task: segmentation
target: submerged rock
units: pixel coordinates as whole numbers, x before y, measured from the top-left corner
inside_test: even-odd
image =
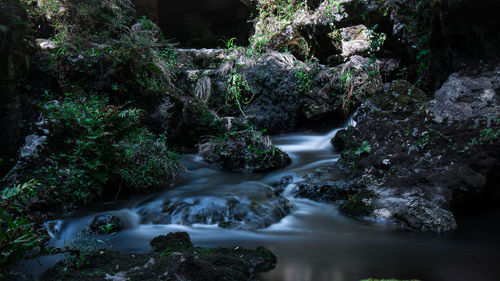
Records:
[[[271,187],[261,183],[253,182],[246,182],[236,186],[220,186],[214,187],[223,195],[219,196],[215,196],[207,194],[197,194],[197,196],[181,196],[177,197],[173,196],[163,203],[160,210],[156,209],[143,208],[139,212],[143,217],[143,223],[174,224],[189,225],[198,223],[205,224],[217,224],[222,227],[246,230],[252,230],[267,227],[274,223],[278,222],[290,212],[293,206],[288,200],[274,191]]]
[[[205,142],[199,144],[199,153],[206,162],[215,163],[224,170],[243,172],[247,173],[252,172],[264,172],[282,168],[289,164],[291,161],[288,155],[280,149],[272,145],[269,137],[261,135],[262,133],[251,130],[244,130],[225,134],[221,137],[217,138],[214,137]]]

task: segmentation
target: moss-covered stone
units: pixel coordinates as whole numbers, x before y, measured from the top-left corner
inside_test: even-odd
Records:
[[[275,255],[270,251],[262,247],[252,250],[238,247],[232,248],[194,248],[187,233],[178,232],[155,238],[150,242],[156,251],[149,254],[128,254],[109,251],[96,251],[85,256],[75,257],[61,262],[49,270],[42,276],[42,280],[100,280],[114,278],[130,280],[169,280],[218,281],[222,280],[241,281],[251,280],[256,273],[268,271],[275,267],[277,260]]]
[[[215,163],[225,170],[247,172],[262,172],[282,168],[290,163],[291,161],[288,155],[280,149],[272,145],[269,137],[264,137],[261,132],[258,132],[251,129],[245,130],[226,133],[218,138],[213,137],[206,142],[202,142],[199,146],[199,153],[208,163]]]

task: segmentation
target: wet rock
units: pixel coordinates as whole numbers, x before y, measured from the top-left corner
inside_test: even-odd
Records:
[[[187,280],[198,281],[216,281],[223,280],[246,281],[253,280],[255,274],[271,270],[276,266],[277,258],[272,252],[262,247],[258,247],[254,250],[237,247],[231,248],[205,248],[193,247],[188,234],[184,232],[178,232],[155,238],[151,245],[163,245],[150,254],[132,254],[109,251],[98,251],[93,254],[89,253],[88,262],[83,266],[77,266],[69,259],[58,263],[44,273],[41,280],[89,280],[90,277],[94,280],[170,280],[183,281]],[[183,247],[176,247],[179,238]],[[170,251],[173,241],[176,251]]]
[[[99,215],[95,217],[94,217],[89,226],[90,230],[95,233],[100,234],[109,234],[120,231],[123,229],[123,225],[122,221],[118,217],[111,215]]]
[[[416,231],[441,233],[453,231],[457,228],[457,224],[453,215],[450,211],[440,206],[436,196],[433,197],[434,203],[420,196],[417,191],[408,191],[402,194],[396,194],[394,188],[383,188],[378,190],[374,189],[371,190],[376,194],[376,199],[373,200],[372,216],[375,221],[386,223],[396,224],[405,229]]]
[[[187,232],[176,232],[174,233],[170,233],[164,236],[159,236],[150,241],[150,244],[154,252],[164,252],[162,251],[171,252],[183,252],[189,250],[194,247]]]
[[[289,184],[293,183],[293,176],[289,175],[281,178],[279,184],[275,187],[278,192],[282,192],[286,189]]]
[[[246,173],[253,172],[264,172],[282,168],[289,164],[291,161],[288,155],[280,149],[272,145],[269,137],[265,137],[259,132],[250,130],[227,133],[223,135],[223,139],[213,137],[207,141],[199,144],[199,153],[206,162],[215,163],[224,170],[244,172]]]
[[[456,229],[457,225],[453,215],[449,210],[446,210],[426,200],[419,199],[408,201],[405,205],[405,212],[399,215],[402,220],[403,218],[411,229],[417,229],[423,231],[430,231],[440,233],[452,231]]]
[[[272,224],[278,222],[290,212],[293,206],[287,199],[277,193],[269,186],[252,182],[247,182],[238,187],[238,192],[234,187],[228,186],[216,187],[226,195],[220,197],[216,197],[208,195],[202,195],[194,197],[179,198],[173,197],[168,201],[164,203],[161,210],[149,209],[139,210],[145,222],[164,224],[176,224],[189,225],[197,223],[206,224],[217,224],[222,227],[246,230],[250,230],[268,227]]]
[[[349,196],[357,193],[356,189],[352,188],[349,182],[343,181],[332,182],[330,181],[322,181],[315,180],[311,181],[305,181],[297,183],[297,189],[295,193],[296,197],[304,198],[308,198],[312,200],[331,203],[339,200],[343,200],[348,198]]]
[[[471,145],[471,139],[479,140],[484,132],[494,130],[499,122],[495,121],[497,103],[481,103],[479,94],[470,99],[461,100],[464,112],[459,116],[450,115],[451,122],[436,122],[436,116],[444,116],[452,111],[445,110],[451,99],[443,98],[443,90],[436,91],[436,98],[431,104],[429,96],[406,81],[396,81],[385,85],[383,93],[370,98],[359,107],[354,115],[357,125],[338,132],[332,141],[338,149],[342,149],[342,163],[356,166],[357,185],[365,187],[372,191],[374,196],[363,201],[373,207],[370,212],[371,219],[379,222],[396,224],[403,228],[418,231],[445,232],[454,230],[457,226],[450,209],[467,209],[479,202],[495,202],[494,195],[499,185],[492,182],[499,176],[495,170],[499,162],[500,143],[497,139]],[[483,117],[467,113],[468,108],[477,106]],[[463,88],[455,87],[451,96],[457,97]],[[456,81],[456,75],[452,75],[449,81]],[[463,85],[464,80],[459,79],[458,85]],[[492,77],[490,73],[486,73],[484,77]],[[484,88],[479,91],[484,94]]]

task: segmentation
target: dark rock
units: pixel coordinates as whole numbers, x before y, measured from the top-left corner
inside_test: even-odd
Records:
[[[271,144],[269,137],[264,137],[261,133],[251,130],[242,131],[227,133],[223,136],[226,139],[215,138],[211,138],[207,141],[199,144],[199,152],[205,161],[211,163],[215,163],[224,170],[244,172],[263,172],[283,168],[291,162],[289,156],[284,152]]]
[[[380,73],[383,63],[377,60],[372,62],[368,59],[357,56],[353,56],[339,67],[332,69],[317,63],[302,63],[290,54],[272,51],[257,55],[250,55],[240,50],[229,51],[204,49],[200,50],[182,49],[179,53],[179,65],[186,69],[181,75],[179,86],[196,98],[191,101],[205,104],[210,111],[216,112],[220,119],[234,118],[236,120],[248,120],[259,130],[265,129],[270,133],[278,133],[289,132],[304,124],[321,121],[334,122],[341,119],[343,113],[347,113],[366,96],[376,93],[382,88]],[[237,74],[248,87],[241,94],[245,101],[240,103],[241,109],[232,101],[228,88],[228,81]],[[184,124],[181,122],[169,122],[173,124]],[[159,120],[159,124],[168,124]],[[184,114],[191,117],[195,114]],[[347,102],[338,102],[342,99]],[[169,134],[175,137],[176,133]]]
[[[198,281],[218,281],[222,280],[249,281],[253,279],[257,273],[271,270],[276,267],[277,258],[272,252],[262,247],[252,250],[238,247],[230,248],[193,248],[188,233],[171,233],[152,240],[151,245],[160,247],[157,251],[147,254],[132,254],[109,251],[98,251],[93,254],[89,254],[87,262],[83,266],[72,263],[70,259],[60,262],[44,273],[41,280],[143,280],[147,281],[160,280],[172,280],[183,281],[187,280]],[[182,241],[179,249],[177,241]],[[169,251],[174,247],[177,251]]]
[[[493,183],[498,177],[500,143],[498,138],[492,135],[485,138],[485,133],[498,130],[498,103],[489,95],[489,103],[481,99],[481,95],[492,91],[496,75],[487,71],[471,77],[455,74],[450,79],[436,94],[436,98],[433,102],[421,91],[405,81],[396,81],[386,85],[384,93],[370,98],[359,107],[354,116],[358,125],[339,132],[332,142],[339,148],[343,148],[341,162],[356,166],[357,184],[366,187],[373,193],[372,197],[356,201],[365,203],[371,207],[369,220],[396,224],[406,229],[418,231],[445,232],[454,230],[457,226],[451,210],[462,210],[470,208],[479,203],[494,202],[499,186]],[[449,122],[440,122],[446,118]],[[477,108],[477,113],[470,108]]]
[[[452,74],[439,90],[435,94],[435,100],[431,101],[430,111],[434,114],[437,121],[441,122],[446,119],[448,122],[470,120],[474,120],[486,116],[500,116],[500,95],[498,91],[500,88],[500,65],[493,71],[479,74],[456,73]]]
[[[346,199],[351,195],[356,194],[357,190],[351,187],[351,183],[344,181],[339,181],[335,182],[314,180],[310,181],[301,182],[297,183],[297,190],[294,196],[302,198],[308,198],[312,200],[326,202],[330,203]]]
[[[123,224],[121,220],[117,217],[112,215],[100,215],[95,217],[92,221],[89,226],[90,230],[98,234],[109,234],[120,231],[123,229]]]
[[[154,252],[184,252],[189,250],[194,247],[187,232],[176,232],[174,233],[170,233],[164,236],[159,236],[154,238],[150,243],[151,246]]]
[[[287,186],[293,182],[293,176],[289,175],[281,178],[279,183],[276,187],[277,192],[283,192],[285,190]]]

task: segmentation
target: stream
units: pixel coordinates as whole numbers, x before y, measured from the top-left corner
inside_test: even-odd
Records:
[[[435,235],[404,232],[392,226],[361,223],[338,214],[338,206],[293,197],[294,184],[315,168],[333,165],[340,157],[329,141],[339,129],[322,133],[297,133],[272,137],[273,143],[288,153],[293,163],[284,169],[265,174],[245,174],[224,172],[204,162],[196,155],[184,155],[182,162],[187,171],[181,174],[175,188],[159,193],[132,199],[125,202],[100,206],[75,216],[47,223],[52,239],[51,246],[66,246],[97,214],[110,214],[120,217],[124,224],[124,230],[107,237],[112,249],[129,252],[150,252],[149,241],[156,236],[176,231],[187,231],[196,246],[240,246],[253,248],[260,245],[266,246],[278,256],[277,269],[257,276],[262,281],[330,281],[359,280],[365,278],[390,278],[450,281],[463,280],[499,280],[500,272],[498,265],[500,258],[500,227],[498,210],[457,219],[461,228],[455,234]],[[292,176],[294,181],[285,188],[284,195],[293,206],[291,212],[278,222],[259,230],[237,230],[222,228],[209,222],[183,225],[182,213],[163,218],[162,207],[168,200],[183,204],[208,205],[215,206],[229,194],[243,198],[255,196],[264,190],[269,190],[285,176]],[[55,262],[53,256],[51,261],[40,259],[41,264]]]

